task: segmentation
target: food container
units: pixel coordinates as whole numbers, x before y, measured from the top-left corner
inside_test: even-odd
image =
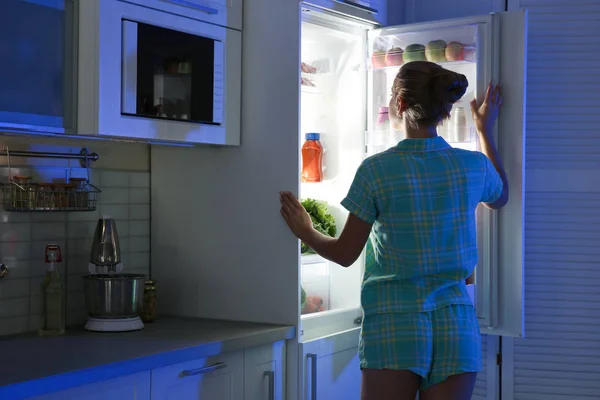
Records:
[[[12,181],[18,185],[12,185],[12,204],[13,208],[17,209],[26,210],[32,210],[35,206],[35,185],[32,184],[32,177],[28,176],[14,176]]]
[[[69,202],[70,206],[77,209],[84,209],[88,207],[88,203],[89,195],[87,188],[87,179],[83,178],[71,178],[70,183],[74,185],[74,190],[71,194]]]
[[[75,192],[76,185],[72,184],[64,184],[55,184],[54,186],[55,194],[54,192],[55,207],[59,209],[63,210],[70,207],[69,200]]]
[[[36,200],[36,208],[44,210],[51,210],[57,207],[56,206],[54,195],[54,187],[52,183],[40,183],[37,185]]]
[[[120,274],[105,274],[87,275],[83,277],[84,281],[85,303],[89,317],[102,318],[134,317],[142,314],[144,303],[144,288],[145,276],[140,274],[131,274],[124,273]]]
[[[144,302],[143,311],[141,316],[142,322],[147,323],[154,322],[156,318],[156,282],[153,280],[145,280],[144,298]]]

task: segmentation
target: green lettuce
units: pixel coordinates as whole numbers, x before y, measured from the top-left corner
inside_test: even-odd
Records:
[[[328,205],[326,202],[308,198],[301,202],[303,206],[310,216],[314,227],[317,231],[327,236],[335,237],[337,230],[335,220],[328,210]],[[301,248],[301,254],[314,254],[315,252],[311,249],[302,241]]]

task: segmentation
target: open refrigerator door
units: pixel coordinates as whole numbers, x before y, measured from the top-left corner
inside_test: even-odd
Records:
[[[324,233],[333,236],[339,235],[348,215],[340,203],[347,193],[357,168],[364,158],[364,132],[366,128],[366,39],[367,26],[359,22],[347,20],[307,7],[303,7],[301,51],[301,128],[302,163],[300,195],[304,205],[316,222],[315,226]],[[301,267],[302,297],[302,329],[305,333],[305,339],[355,327],[354,322],[360,315],[360,287],[364,266],[364,258],[360,257],[353,266],[346,268],[324,259],[302,244]]]

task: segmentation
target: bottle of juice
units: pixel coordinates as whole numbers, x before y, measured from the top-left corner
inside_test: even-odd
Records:
[[[320,133],[307,133],[305,136],[306,141],[302,147],[301,154],[302,152],[302,167],[301,182],[323,182],[323,148],[320,142]]]

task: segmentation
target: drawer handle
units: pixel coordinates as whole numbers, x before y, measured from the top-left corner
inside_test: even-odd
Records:
[[[227,364],[223,363],[215,363],[215,364],[205,367],[189,370],[183,370],[180,374],[179,376],[180,378],[192,376],[204,374],[213,372],[217,370],[223,369],[227,367]]]
[[[217,9],[205,6],[198,4],[185,0],[162,0],[162,1],[168,2],[186,7],[192,8],[210,15],[214,15],[218,14],[219,11]]]
[[[357,4],[349,0],[333,0],[334,2],[346,5],[366,12],[375,15],[378,13],[378,10],[374,8],[369,7],[359,4]]]
[[[268,399],[269,400],[275,400],[275,382],[274,371],[266,371],[265,370],[264,375],[269,380]]]
[[[307,354],[307,358],[311,360],[312,361],[311,370],[311,400],[317,400],[317,354]]]

